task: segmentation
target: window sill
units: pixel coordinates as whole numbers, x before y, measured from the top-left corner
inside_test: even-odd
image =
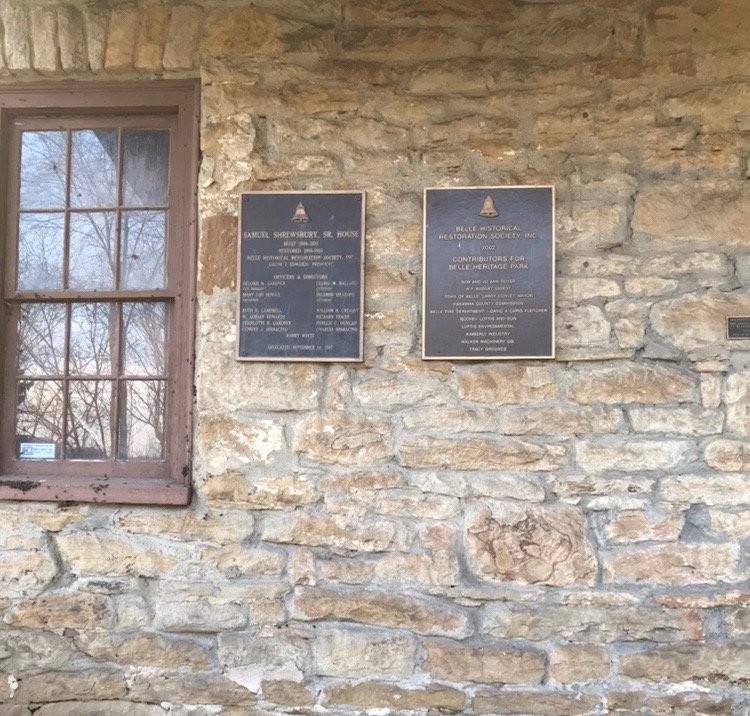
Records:
[[[0,500],[110,503],[184,506],[190,503],[190,486],[178,482],[162,479],[132,478],[121,478],[109,479],[85,477],[75,478],[57,478],[8,475],[0,475]]]

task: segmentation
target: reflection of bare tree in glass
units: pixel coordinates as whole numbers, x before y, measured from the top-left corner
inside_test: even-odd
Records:
[[[112,458],[119,437],[118,457],[163,458],[164,450],[165,381],[147,378],[165,375],[165,303],[126,303],[110,301],[22,304],[19,326],[19,370],[17,431],[20,437],[61,442],[64,422],[66,457],[76,459]],[[122,290],[163,288],[164,284],[166,212],[156,208],[117,210],[118,131],[114,130],[78,130],[71,132],[67,289],[85,291],[114,290],[117,275]],[[29,131],[22,134],[21,213],[19,220],[19,290],[62,289],[66,196],[66,132]],[[155,159],[139,160],[139,142],[125,141],[132,168],[153,166]],[[147,131],[139,134],[147,138],[140,150],[152,151],[154,142]],[[135,176],[132,185],[149,187],[150,176]],[[131,206],[139,206],[134,190],[122,189]],[[61,377],[67,376],[67,401],[63,401]],[[167,182],[163,169],[156,182]],[[166,166],[166,152],[159,161]],[[120,266],[118,270],[118,225]]]

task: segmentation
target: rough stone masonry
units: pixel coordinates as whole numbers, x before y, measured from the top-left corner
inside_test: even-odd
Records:
[[[194,501],[187,509],[0,503],[0,713],[6,716],[254,714],[747,714],[750,707],[750,342],[725,340],[726,316],[750,314],[750,6],[746,0],[292,0],[172,1],[0,0],[0,87],[29,82],[200,79],[202,90]],[[422,189],[501,184],[554,184],[557,197],[557,359],[544,361],[422,362],[420,355]],[[363,190],[367,192],[365,362],[360,364],[251,364],[235,362],[237,205],[243,190]]]

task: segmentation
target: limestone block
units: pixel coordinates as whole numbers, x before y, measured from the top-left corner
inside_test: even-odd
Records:
[[[397,377],[390,376],[384,377],[369,377],[357,380],[353,387],[353,395],[357,403],[367,409],[378,411],[394,411],[418,405],[443,405],[450,399],[448,387],[444,383],[422,379],[418,380],[409,380],[401,375]]]
[[[140,8],[138,33],[136,39],[134,66],[138,69],[149,70],[161,70],[163,50],[165,44],[168,16],[168,10],[164,5],[152,4]]]
[[[347,56],[353,60],[368,61],[381,61],[387,57],[392,61],[417,61],[440,60],[450,57],[467,57],[475,53],[477,48],[475,42],[448,28],[392,27],[376,27],[364,29],[355,29],[344,32],[341,39],[342,47]]]
[[[623,655],[620,660],[620,673],[628,678],[656,682],[667,680],[674,683],[690,681],[701,683],[727,682],[732,683],[744,683],[747,678],[747,665],[750,661],[750,647],[744,643],[723,646],[713,645],[689,646],[672,646],[639,654]]]
[[[555,375],[550,368],[539,366],[527,366],[515,364],[485,366],[475,369],[456,368],[456,381],[458,393],[461,400],[490,405],[502,405],[538,402],[554,398],[557,392]]]
[[[603,205],[601,201],[576,201],[565,211],[560,212],[557,218],[557,239],[560,247],[567,252],[577,252],[602,251],[622,244],[627,230],[627,220],[624,204]],[[608,284],[601,284],[597,290],[614,291],[614,287]],[[593,285],[577,287],[580,291],[589,292],[594,289]]]
[[[484,497],[498,500],[511,499],[534,502],[543,502],[545,494],[542,486],[526,472],[503,472],[493,471],[487,474],[476,473],[454,474],[441,471],[433,472],[420,471],[411,475],[411,482],[422,489],[460,497]]]
[[[248,714],[259,713],[249,705],[256,703],[258,697],[244,685],[233,680],[219,671],[189,671],[141,669],[132,674],[128,674],[128,697],[131,702],[154,704],[169,703],[171,708],[173,704],[200,704],[223,705],[228,713],[233,706],[235,713]],[[129,711],[123,716],[131,716]]]
[[[639,297],[660,297],[667,296],[674,293],[680,283],[674,279],[665,279],[657,277],[633,277],[631,278],[626,278],[624,284],[625,291],[628,295]]]
[[[503,691],[497,694],[481,694],[474,697],[472,702],[473,713],[494,715],[499,714],[521,713],[536,716],[580,716],[596,712],[599,704],[598,697],[587,694],[577,694],[546,692],[531,692],[527,691],[515,693]]]
[[[84,18],[80,10],[70,4],[57,8],[57,23],[60,58],[60,62],[63,70],[79,71],[88,69],[88,58],[86,54],[86,45],[84,37]]]
[[[325,706],[347,706],[361,710],[386,709],[412,711],[433,711],[441,713],[452,712],[463,713],[465,709],[465,697],[461,691],[444,686],[437,685],[420,688],[409,688],[378,682],[369,681],[359,684],[337,684],[328,686],[323,690],[322,699]]]
[[[513,651],[488,644],[472,646],[452,641],[435,639],[425,641],[424,646],[427,655],[425,667],[432,678],[452,682],[472,682],[484,684],[511,684],[536,685],[541,683],[545,670],[545,659],[541,653],[526,651]]]
[[[84,9],[84,31],[88,53],[88,63],[92,71],[98,71],[104,69],[107,45],[107,33],[109,21],[109,12],[104,6],[87,4]]]
[[[658,184],[641,190],[636,197],[632,225],[633,231],[648,238],[649,250],[681,250],[689,246],[693,249],[740,248],[746,245],[750,232],[746,220],[750,207],[750,193],[745,185],[739,182],[724,181],[720,182],[695,182],[688,185],[680,184]]]
[[[19,683],[19,687],[13,698],[19,703],[45,703],[53,699],[60,702],[68,702],[79,700],[92,702],[122,699],[129,695],[125,681],[125,675],[104,666],[75,671],[63,670],[38,674],[27,674]],[[68,709],[69,703],[64,707]]]
[[[453,431],[479,433],[494,432],[497,428],[497,421],[495,412],[487,409],[467,409],[428,406],[424,407],[416,407],[403,413],[401,418],[405,428],[411,431],[440,431],[448,424]]]
[[[251,509],[260,510],[271,510],[297,507],[314,503],[319,500],[319,493],[314,483],[303,475],[290,475],[277,478],[248,478],[236,471],[230,471],[216,475],[209,474],[204,484],[198,487],[209,505],[219,508],[245,510]]]
[[[577,372],[572,378],[570,397],[576,402],[583,404],[619,404],[642,403],[648,405],[668,403],[691,402],[694,398],[695,380],[689,373],[675,368],[665,367],[658,364],[645,364],[631,363],[615,367],[588,369]]]
[[[671,502],[687,504],[694,503],[729,506],[750,505],[750,492],[748,488],[747,476],[741,472],[723,474],[664,476],[661,481],[661,491],[665,498]]]
[[[717,439],[708,444],[704,451],[704,459],[709,466],[717,470],[724,472],[743,472],[750,469],[750,443],[746,443],[741,441],[725,439]]]
[[[413,673],[416,654],[416,645],[412,637],[401,633],[390,633],[378,631],[325,628],[317,630],[313,647],[314,667],[316,675],[350,678],[406,679]]]
[[[309,587],[297,587],[294,592],[291,608],[293,617],[304,620],[331,620],[381,626],[410,631],[420,634],[464,638],[470,635],[473,629],[466,613],[462,609],[434,599],[419,599],[392,592],[383,592],[369,589],[351,590],[337,590]]]
[[[724,422],[724,414],[718,410],[706,410],[696,406],[686,407],[665,408],[659,407],[631,407],[628,411],[634,430],[643,433],[660,433],[691,436],[700,436],[721,433]]]
[[[650,509],[636,510],[632,509],[620,511],[606,526],[605,531],[606,538],[611,542],[617,544],[626,544],[649,541],[677,541],[684,523],[683,514],[675,508],[663,507],[655,507]],[[675,501],[662,481],[662,489],[668,501]],[[702,500],[702,493],[694,491],[693,496],[700,495]],[[685,476],[681,475],[678,480],[682,480]]]
[[[512,19],[513,15],[506,7],[488,7],[480,0],[468,0],[460,5],[437,5],[427,0],[419,0],[411,4],[408,16],[398,4],[383,3],[376,0],[359,0],[355,3],[345,7],[345,18],[352,26],[372,26],[396,24],[435,26],[440,27],[445,25],[450,26],[458,21],[470,20],[482,26],[495,21]]]
[[[612,279],[598,278],[570,278],[562,277],[557,280],[556,287],[556,301],[558,306],[565,307],[574,307],[583,302],[599,298],[609,298],[618,297],[622,292],[619,284]]]
[[[404,467],[421,468],[435,468],[476,471],[521,469],[535,471],[552,471],[564,463],[566,455],[564,447],[557,445],[544,445],[513,439],[503,441],[472,439],[444,439],[425,437],[405,438],[398,451],[399,461]]]
[[[33,65],[36,70],[45,71],[54,71],[58,67],[57,52],[57,18],[54,9],[36,7],[30,14],[30,27],[33,50]]]
[[[113,614],[111,600],[102,595],[67,590],[49,594],[16,604],[5,614],[4,622],[12,626],[33,629],[42,629],[61,633],[67,628],[83,630],[106,629],[111,623]]]
[[[608,678],[610,671],[610,660],[608,650],[596,645],[568,644],[554,648],[550,660],[552,677],[559,682],[565,684],[598,680]]]
[[[466,535],[466,554],[471,570],[482,579],[494,582],[515,582],[556,586],[592,585],[596,575],[596,561],[593,550],[585,535],[585,522],[582,514],[572,507],[546,508],[531,506],[523,508],[505,504],[491,511],[485,506],[474,510],[467,520]]]
[[[13,629],[5,627],[0,634],[0,653],[3,659],[8,659],[17,673],[43,670],[48,673],[63,669],[70,664],[76,651],[70,639],[49,631],[31,630],[25,628]]]
[[[643,470],[671,470],[689,461],[693,455],[694,445],[691,441],[681,440],[654,439],[650,440],[615,437],[598,441],[590,440],[579,441],[576,445],[576,463],[584,472],[594,473],[612,470],[625,472]]]
[[[612,354],[611,341],[611,324],[600,307],[593,305],[584,305],[574,308],[562,309],[558,314],[556,325],[556,344],[561,353],[561,358],[567,356],[578,359],[588,359],[607,358]]]
[[[280,37],[282,30],[278,19],[270,13],[254,6],[231,8],[219,8],[209,13],[204,20],[204,32],[202,46],[202,54],[214,57],[279,57],[286,48]]]
[[[732,610],[727,616],[727,633],[730,638],[747,638],[750,634],[750,611],[746,608]]]
[[[6,4],[0,14],[5,32],[5,56],[8,68],[12,70],[22,70],[31,68],[31,54],[28,12],[26,8],[18,5],[10,6]]]
[[[163,55],[163,65],[165,70],[184,70],[191,69],[194,65],[200,36],[202,16],[202,9],[196,5],[179,4],[172,7],[166,31],[166,38]]]
[[[0,586],[2,597],[12,599],[33,597],[44,591],[57,575],[57,565],[42,533],[28,530],[13,532],[1,531],[0,536]]]
[[[282,680],[266,680],[261,683],[261,692],[264,700],[276,704],[280,704],[286,707],[304,708],[303,707],[311,708],[315,702],[315,696],[311,687],[292,681],[280,679]]]
[[[716,544],[681,543],[661,545],[620,551],[604,555],[604,582],[611,584],[638,582],[667,585],[685,585],[712,584],[720,582],[734,582],[742,578],[738,568],[739,550],[737,544]]]
[[[236,256],[237,252],[238,218],[235,214],[221,214],[202,217],[198,285],[198,291],[211,295],[215,289],[230,288],[235,288],[237,276]]]
[[[595,434],[602,433],[615,433],[622,429],[624,422],[622,411],[598,405],[592,406],[582,406],[567,404],[560,404],[554,407],[526,407],[510,408],[504,411],[499,421],[501,432],[506,435],[542,435],[547,436]]]
[[[135,46],[138,27],[139,10],[134,6],[128,4],[118,7],[114,7],[110,12],[104,67],[109,70],[124,70],[131,69],[134,65]]]
[[[200,515],[192,511],[156,511],[152,508],[122,510],[114,521],[117,527],[131,533],[164,536],[183,541],[211,542],[218,544],[232,544],[242,542],[252,535],[254,522],[252,515],[240,512],[208,511]]]
[[[728,431],[744,437],[750,436],[750,373],[744,371],[733,373],[727,377],[724,395],[724,402],[726,406]]]
[[[356,466],[372,465],[381,462],[391,454],[392,435],[388,424],[376,418],[352,413],[336,413],[328,415],[312,418],[299,425],[295,434],[293,449],[305,461],[312,461],[317,463]]]
[[[738,512],[734,512],[712,509],[709,512],[711,523],[711,527],[714,532],[726,534],[730,539],[737,540],[745,540],[750,538],[750,513],[745,509]],[[746,497],[743,502],[748,502]]]
[[[274,420],[241,420],[217,418],[206,420],[199,420],[196,429],[196,442],[206,469],[215,474],[223,473],[229,470],[237,470],[249,465],[269,464],[285,446],[283,426]]]
[[[656,482],[655,477],[645,477],[641,475],[626,474],[619,476],[611,476],[575,474],[570,476],[556,477],[551,484],[551,490],[563,501],[570,504],[584,504],[590,509],[638,509],[643,507],[644,503],[653,501],[652,493]]]

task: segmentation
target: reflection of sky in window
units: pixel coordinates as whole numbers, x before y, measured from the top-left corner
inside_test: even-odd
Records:
[[[66,148],[66,134],[60,131],[22,132],[21,147],[20,195],[20,208],[25,209],[59,209],[65,207]]]
[[[18,289],[23,290],[62,289],[63,254],[64,250],[64,213],[28,213],[20,215],[19,224]]]
[[[117,180],[117,130],[80,130],[72,132],[71,161],[71,182],[70,205],[75,208],[100,208],[116,206],[117,200],[116,184]]]

